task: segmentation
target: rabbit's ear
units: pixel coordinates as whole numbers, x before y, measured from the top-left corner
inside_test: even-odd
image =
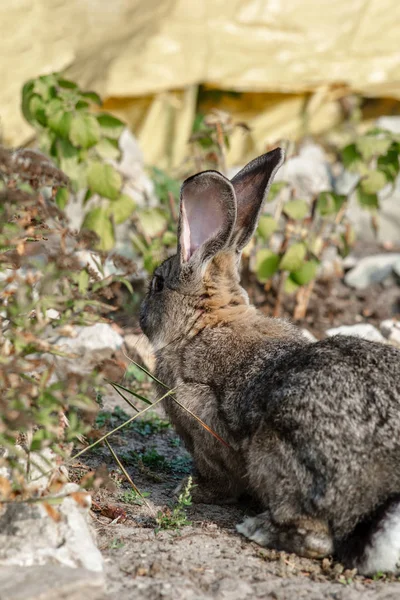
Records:
[[[236,206],[235,193],[231,182],[221,174],[215,171],[205,171],[189,178],[183,183],[181,190],[180,210],[178,232],[178,252],[182,264],[192,259],[202,262],[211,258],[225,246],[229,240],[235,225],[236,217]]]
[[[232,180],[232,184],[234,188],[237,200],[237,220],[234,237],[236,249],[241,250],[250,240],[254,233],[257,226],[263,203],[276,172],[282,164],[284,159],[284,152],[281,148],[277,148],[255,159],[245,166]]]

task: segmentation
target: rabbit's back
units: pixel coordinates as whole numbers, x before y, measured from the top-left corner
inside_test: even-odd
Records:
[[[226,399],[226,416],[232,428],[239,423],[252,440],[252,448],[249,453],[249,469],[263,501],[269,486],[279,487],[279,470],[293,471],[292,486],[297,487],[302,511],[307,514],[326,514],[337,536],[342,538],[359,520],[361,515],[366,515],[389,496],[400,492],[400,352],[391,346],[338,336],[317,343],[294,346],[279,344],[274,348],[266,344],[254,358],[253,367],[249,366],[249,377],[242,375],[242,383]]]

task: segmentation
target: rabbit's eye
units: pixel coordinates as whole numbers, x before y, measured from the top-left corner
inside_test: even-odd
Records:
[[[152,282],[152,291],[155,293],[161,292],[163,290],[164,286],[164,281],[162,277],[158,276],[154,276]]]

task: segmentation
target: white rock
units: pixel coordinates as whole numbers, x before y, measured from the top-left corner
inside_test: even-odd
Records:
[[[82,493],[89,499],[82,507],[70,496],[63,499],[60,504],[54,506],[59,512],[60,517],[58,521],[49,516],[41,502],[33,504],[19,503],[8,504],[3,510],[0,520],[0,566],[6,566],[17,565],[25,567],[37,565],[56,564],[68,567],[80,567],[99,573],[103,572],[103,560],[100,552],[94,543],[87,521],[90,504],[90,495]],[[61,496],[79,491],[79,486],[69,483],[58,493]]]
[[[400,253],[386,253],[369,256],[361,259],[356,266],[345,275],[345,283],[349,286],[358,289],[364,289],[374,283],[379,283],[383,281],[393,273],[394,266],[400,259]]]
[[[303,335],[308,341],[312,342],[316,342],[317,340],[317,339],[311,332],[306,329],[303,329],[301,330]]]
[[[331,337],[337,335],[351,336],[358,337],[371,341],[385,342],[385,340],[381,333],[373,325],[366,323],[359,324],[348,326],[342,326],[335,328],[330,329],[326,331],[326,336]]]
[[[323,191],[328,191],[332,189],[332,179],[329,166],[324,152],[320,145],[312,143],[306,143],[301,147],[298,155],[287,160],[278,172],[276,179],[277,180],[290,182],[294,188],[296,193],[296,197],[311,200],[314,196]]]
[[[103,575],[85,569],[64,567],[54,564],[43,566],[24,567],[18,566],[0,567],[0,580],[1,600],[56,600],[106,600],[105,584]]]
[[[54,342],[62,352],[74,355],[74,358],[58,357],[56,362],[58,369],[63,369],[67,368],[69,372],[83,374],[89,372],[102,361],[110,357],[112,353],[122,347],[124,341],[120,334],[115,331],[108,323],[97,323],[88,327],[74,327],[75,337],[63,337],[57,338]]]
[[[380,326],[380,330],[384,337],[397,345],[400,345],[400,322],[394,319],[388,319],[381,322]]]
[[[384,129],[396,134],[400,134],[400,117],[396,116],[381,116],[376,121],[376,126],[379,128]]]

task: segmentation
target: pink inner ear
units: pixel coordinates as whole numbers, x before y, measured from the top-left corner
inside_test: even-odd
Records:
[[[191,240],[189,224],[184,201],[182,203],[181,209],[182,217],[182,233],[181,244],[183,256],[183,261],[186,262],[190,259],[190,250]]]
[[[184,199],[182,206],[182,237],[181,241],[183,249],[183,260],[188,261],[196,250],[206,241],[213,237],[222,227],[224,223],[224,217],[221,203],[213,195],[193,194],[193,196]]]

